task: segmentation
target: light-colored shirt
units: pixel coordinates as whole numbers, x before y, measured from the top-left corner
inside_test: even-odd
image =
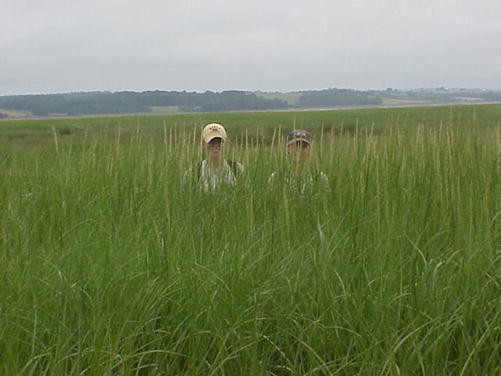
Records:
[[[237,181],[236,173],[241,173],[244,169],[243,165],[235,161],[235,167],[233,170],[227,160],[224,160],[220,170],[216,171],[211,169],[207,160],[204,160],[197,165],[198,171],[194,171],[197,175],[201,188],[205,191],[214,191],[219,186],[223,184],[225,185],[234,186]],[[185,174],[182,180],[187,181],[188,174],[193,174],[192,170],[185,172]]]
[[[309,186],[313,186],[316,182],[320,182],[324,187],[329,187],[329,180],[326,174],[321,171],[315,173],[317,174],[309,173],[299,176],[287,172],[279,176],[278,172],[273,172],[268,179],[268,184],[270,185],[274,184],[279,177],[283,179],[282,181],[289,185],[293,189],[302,194],[306,191]]]

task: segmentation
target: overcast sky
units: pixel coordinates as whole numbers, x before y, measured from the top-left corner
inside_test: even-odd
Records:
[[[87,91],[156,90],[218,91],[229,90],[293,91],[308,89],[343,88],[363,89],[449,87],[501,89],[501,0],[248,0],[0,0],[0,95]]]

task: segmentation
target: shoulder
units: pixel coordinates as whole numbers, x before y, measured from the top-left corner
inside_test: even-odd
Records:
[[[195,176],[198,178],[200,177],[204,169],[206,169],[207,165],[207,164],[206,160],[202,160],[193,165],[184,172],[183,177],[183,181],[188,181],[186,180],[190,177]]]
[[[231,160],[227,160],[227,162],[230,167],[233,171],[242,172],[243,172],[244,168],[244,166],[240,163],[236,161]]]

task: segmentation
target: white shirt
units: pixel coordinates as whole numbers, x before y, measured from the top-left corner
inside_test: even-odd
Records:
[[[200,183],[204,191],[212,191],[216,189],[218,185],[222,184],[226,184],[231,186],[235,185],[237,180],[234,172],[226,160],[223,161],[223,165],[220,170],[216,172],[210,169],[209,163],[205,160],[203,160],[200,165],[199,177]],[[243,166],[239,163],[237,163],[237,167],[239,171],[243,171]]]

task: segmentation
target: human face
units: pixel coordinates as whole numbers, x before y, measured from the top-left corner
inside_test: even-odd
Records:
[[[288,154],[296,161],[304,160],[305,159],[309,156],[310,152],[310,144],[306,142],[302,141],[297,141],[297,142],[289,144],[287,148]]]
[[[217,158],[221,156],[222,154],[223,141],[221,138],[217,137],[211,140],[207,143],[205,145],[209,157],[213,158]]]

